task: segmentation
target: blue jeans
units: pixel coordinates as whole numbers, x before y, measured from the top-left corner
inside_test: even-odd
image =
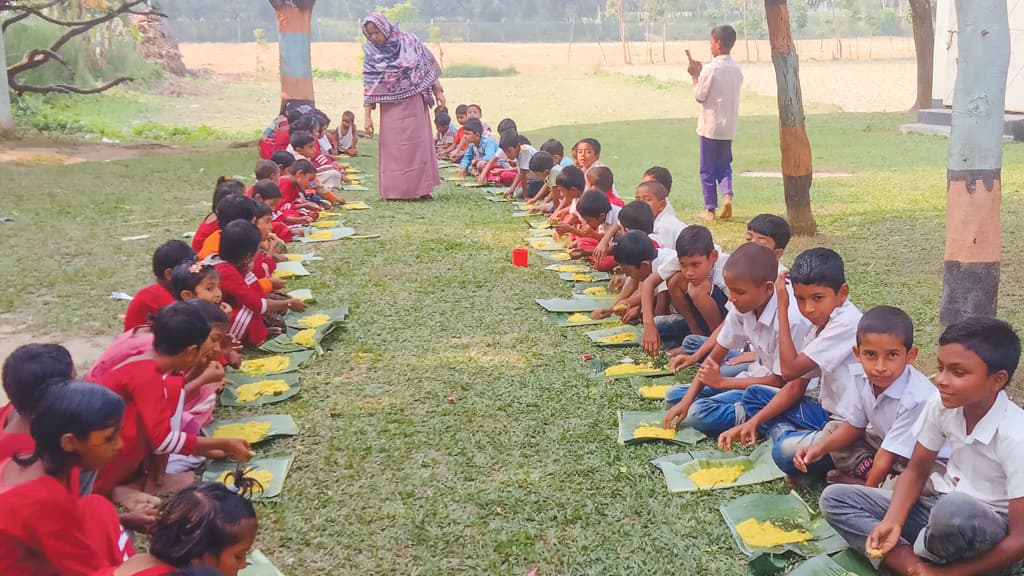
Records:
[[[698,397],[690,407],[686,417],[680,424],[681,427],[689,427],[700,431],[713,438],[722,432],[746,421],[745,413],[742,408],[743,390],[730,390],[722,391],[706,386],[701,389]],[[666,394],[666,400],[669,406],[673,406],[683,399],[690,385],[675,385]]]
[[[815,399],[804,397],[798,403],[760,427],[758,433],[773,441],[772,455],[775,462],[782,471],[791,476],[804,474],[794,466],[793,459],[800,447],[808,446],[820,440],[820,433],[830,421],[830,415]],[[750,386],[743,394],[742,405],[748,419],[755,416],[775,397],[780,389],[769,386]],[[827,456],[808,466],[808,475],[821,476],[834,467],[831,457]]]
[[[739,349],[735,349],[728,352],[720,368],[720,372],[723,377],[730,378],[735,378],[749,367],[750,363],[745,363],[732,366],[726,365],[727,361],[742,354],[743,350]],[[695,354],[708,339],[709,337],[689,334],[683,338],[681,347],[684,354],[689,355]]]
[[[686,337],[690,336],[690,328],[682,315],[676,314],[656,316],[653,320],[660,337],[663,349],[671,349],[680,347]]]

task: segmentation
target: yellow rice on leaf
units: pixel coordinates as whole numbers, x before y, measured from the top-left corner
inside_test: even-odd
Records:
[[[596,343],[603,344],[624,343],[637,341],[637,337],[635,333],[631,332],[624,332],[596,339]]]
[[[690,480],[699,488],[704,489],[724,485],[731,484],[744,474],[748,469],[741,465],[703,468],[689,475]]]
[[[299,319],[297,323],[305,328],[310,328],[314,329],[324,325],[330,321],[330,316],[326,314],[314,314]]]
[[[583,290],[583,294],[591,296],[607,296],[609,293],[607,288],[602,286],[594,286]]]
[[[736,531],[748,546],[759,548],[770,548],[789,544],[805,542],[811,540],[814,536],[808,531],[799,529],[793,530],[784,530],[767,521],[760,521],[752,518],[739,523],[736,527]]]
[[[309,329],[302,330],[293,335],[292,339],[292,343],[304,346],[311,347],[315,344],[316,328],[307,328]]]
[[[592,275],[581,273],[574,273],[571,279],[575,282],[592,282],[594,279]]]
[[[251,422],[226,424],[215,429],[212,434],[212,438],[238,438],[243,439],[251,443],[257,442],[266,437],[272,427],[272,422],[259,422],[253,421]]]
[[[249,469],[245,472],[245,478],[256,481],[252,488],[254,493],[258,493],[262,492],[269,487],[274,477],[271,471],[260,469],[257,470]],[[224,471],[218,477],[216,481],[230,487],[234,487],[234,481],[233,471]],[[228,475],[232,475],[230,479]]]
[[[580,323],[589,322],[593,320],[592,316],[582,313],[575,313],[568,316],[567,321],[570,323]]]
[[[313,239],[332,239],[334,236],[332,232],[328,231],[320,231],[307,235],[308,238]]]
[[[240,372],[250,376],[261,376],[267,374],[278,373],[288,368],[290,363],[290,358],[283,355],[278,355],[243,361],[240,367]]]
[[[263,380],[263,381],[241,385],[236,389],[236,397],[239,403],[249,403],[255,401],[263,396],[267,396],[278,395],[288,391],[290,388],[288,384],[285,380]]]
[[[287,254],[286,257],[287,257],[287,261],[292,262],[300,262],[304,259],[302,255],[298,254]]]
[[[605,376],[643,375],[661,372],[661,369],[655,367],[649,364],[640,365],[629,363],[622,363],[609,367],[604,372]]]
[[[639,393],[644,399],[657,400],[664,400],[667,392],[671,387],[671,385],[652,385],[650,386],[642,386],[638,388]]]
[[[567,253],[563,252],[559,252],[549,255],[552,260],[560,261],[569,260],[571,256]]]
[[[579,265],[558,265],[553,268],[553,270],[561,273],[570,272],[576,273],[581,272],[586,272],[589,268],[585,266]]]
[[[310,226],[317,228],[334,228],[340,226],[340,221],[336,220],[322,220],[311,223]]]
[[[673,429],[666,429],[660,426],[646,425],[642,425],[634,429],[633,433],[633,437],[639,439],[649,438],[671,440],[675,439],[677,432]]]
[[[280,279],[286,279],[294,277],[296,275],[295,271],[291,270],[275,270],[273,273],[273,277]]]

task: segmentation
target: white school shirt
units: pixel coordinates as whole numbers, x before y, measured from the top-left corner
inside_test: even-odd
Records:
[[[902,375],[876,397],[871,383],[860,364],[849,367],[853,377],[853,386],[843,394],[838,406],[838,415],[855,428],[863,429],[870,428],[882,439],[881,448],[907,459],[911,458],[916,442],[913,428],[930,399],[938,396],[938,391],[928,378],[914,367],[908,365]],[[940,457],[948,459],[948,448],[944,448],[945,456],[940,451]]]
[[[652,270],[658,270],[664,265],[669,262],[678,262],[676,251],[670,248],[659,248],[657,251],[657,256],[652,262]],[[668,290],[667,281],[662,281],[656,289],[656,294],[659,294]]]
[[[537,150],[533,147],[526,144],[522,144],[516,161],[517,169],[518,170],[528,171],[530,162],[533,156],[536,154]]]
[[[718,253],[718,258],[709,275],[714,286],[719,288],[727,295],[730,293],[725,283],[723,274],[725,263],[730,255],[724,252],[720,246],[715,245],[715,249]],[[677,257],[669,261],[667,261],[656,269],[659,276],[665,281],[669,279],[677,273],[681,272],[681,266]],[[674,244],[669,247],[674,249]]]
[[[947,441],[951,450],[950,458],[944,475],[931,474],[935,489],[941,493],[960,492],[976,498],[1002,514],[1007,514],[1010,500],[1024,497],[1024,411],[1010,400],[1004,391],[1000,391],[995,402],[988,412],[977,424],[971,434],[967,434],[963,408],[947,409],[942,405],[940,396],[929,401],[914,428],[918,443],[932,451],[939,451]]]
[[[706,138],[717,140],[734,140],[737,131],[740,94],[743,78],[739,65],[728,55],[721,55],[714,58],[704,66],[694,86],[694,98],[704,106],[698,120],[697,134]]]
[[[740,377],[759,377],[771,374],[781,375],[781,370],[778,347],[779,340],[777,296],[774,292],[759,317],[752,312],[740,313],[730,301],[726,306],[728,312],[721,327],[716,343],[728,349],[737,349],[749,342],[752,350],[757,354],[757,360]],[[803,342],[812,326],[803,316],[795,305],[791,305],[788,309],[791,336],[794,342]]]
[[[668,210],[669,204],[661,211],[654,220],[653,234],[652,235],[659,244],[664,247],[675,249],[678,236],[687,225]]]
[[[604,222],[599,227],[598,232],[603,235],[608,233],[613,227],[619,223],[619,214],[622,208],[611,204],[611,209],[607,214]]]
[[[817,364],[818,368],[804,375],[806,378],[819,377],[819,401],[823,409],[832,414],[836,414],[840,400],[844,393],[855,385],[853,368],[860,366],[853,353],[853,348],[856,344],[857,328],[863,313],[848,299],[843,304],[833,310],[827,323],[823,328],[812,327],[797,350]],[[790,311],[799,307],[791,293],[790,298]]]

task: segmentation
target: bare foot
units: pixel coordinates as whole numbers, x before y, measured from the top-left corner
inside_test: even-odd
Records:
[[[173,494],[194,483],[196,479],[195,473],[191,472],[183,472],[185,473],[165,474],[160,478],[159,482],[155,483],[152,487],[157,494]]]
[[[732,196],[727,194],[723,196],[723,202],[722,209],[718,217],[722,219],[727,219],[731,218],[733,214],[732,201]]]
[[[787,475],[784,480],[789,487],[794,490],[801,489],[805,489],[811,486],[812,482],[812,477],[804,475],[797,476]]]
[[[700,218],[708,222],[712,222],[716,219],[715,214],[713,210],[706,210],[700,214]]]
[[[123,485],[114,488],[111,492],[111,501],[115,504],[125,509],[133,512],[153,508],[158,508],[162,502],[159,497],[143,492],[137,485]]]

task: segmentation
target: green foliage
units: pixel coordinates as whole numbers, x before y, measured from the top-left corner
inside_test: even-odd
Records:
[[[377,10],[393,23],[400,24],[415,21],[418,17],[419,13],[417,7],[413,4],[412,0],[405,0],[407,1],[397,3],[387,8],[378,5]]]
[[[444,76],[450,78],[474,78],[497,77],[507,77],[516,76],[519,72],[513,67],[503,68],[499,68],[483,65],[458,64],[448,66],[444,72]]]
[[[338,81],[361,81],[362,77],[361,74],[352,73],[335,69],[324,69],[314,67],[312,70],[312,74],[314,78]]]

